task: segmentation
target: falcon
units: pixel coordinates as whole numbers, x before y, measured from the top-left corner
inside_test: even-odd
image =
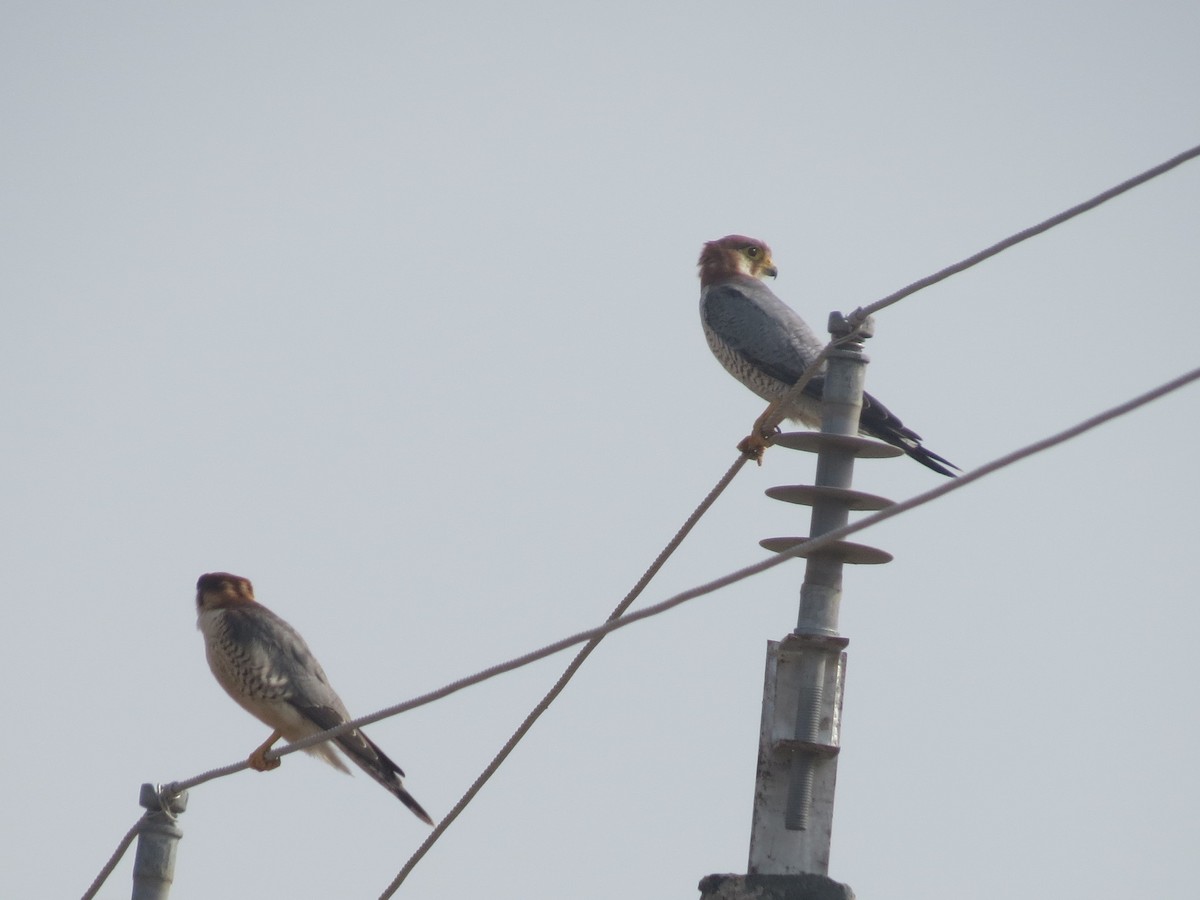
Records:
[[[700,311],[704,334],[714,355],[733,376],[760,397],[772,403],[781,400],[823,348],[823,344],[801,317],[772,292],[761,279],[778,275],[769,247],[761,241],[736,234],[705,243],[698,262],[701,286]],[[922,438],[870,394],[864,393],[859,432],[896,446],[917,461],[940,474],[952,477],[957,466],[922,445]],[[801,392],[801,396],[784,411],[785,417],[819,429],[823,376],[816,375]],[[761,436],[753,435],[748,440],[751,448],[761,448]]]
[[[248,757],[250,766],[260,772],[279,767],[281,760],[265,755],[280,738],[293,742],[347,722],[352,718],[303,638],[289,623],[255,600],[252,584],[246,578],[220,572],[201,575],[197,583],[198,628],[203,633],[208,663],[219,684],[245,710],[273,729],[271,736]],[[350,773],[334,749],[335,743],[346,756],[405,804],[419,819],[432,826],[432,818],[402,785],[403,771],[357,728],[305,750],[344,772]]]

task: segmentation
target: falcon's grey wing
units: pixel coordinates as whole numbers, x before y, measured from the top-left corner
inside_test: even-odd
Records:
[[[807,366],[820,352],[823,345],[805,322],[760,281],[745,275],[705,288],[701,300],[702,320],[712,345],[714,337],[722,346],[725,354],[734,353],[744,365],[786,386],[794,385]],[[774,399],[779,394],[764,396],[762,388],[747,381],[745,371],[736,371],[718,346],[713,350],[733,374],[766,399]]]
[[[740,275],[735,279],[705,288],[702,294],[701,311],[706,336],[714,353],[731,374],[765,400],[772,401],[780,398],[793,385],[822,350],[823,345],[801,317],[779,299],[761,281]],[[860,431],[901,448],[908,455],[940,474],[953,476],[952,463],[921,445],[921,438],[871,394],[864,392]],[[804,387],[802,400],[787,412],[790,416],[819,427],[819,402],[823,393],[824,375],[817,375]]]

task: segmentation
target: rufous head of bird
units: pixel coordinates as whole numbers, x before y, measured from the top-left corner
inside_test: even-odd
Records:
[[[702,287],[740,275],[757,278],[776,277],[779,272],[773,262],[770,248],[762,241],[740,235],[730,235],[705,243],[698,262]]]
[[[253,604],[255,600],[252,584],[248,579],[227,573],[218,572],[205,574],[198,579],[196,600],[198,611],[202,612],[209,609],[226,608],[240,604]]]

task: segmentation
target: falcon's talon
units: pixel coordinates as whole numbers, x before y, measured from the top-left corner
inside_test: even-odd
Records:
[[[249,766],[258,771],[270,771],[282,765],[278,757],[266,758],[273,745],[283,737],[292,743],[347,722],[352,718],[303,638],[280,617],[256,601],[250,580],[220,571],[201,576],[197,583],[198,627],[204,635],[208,663],[219,683],[239,705],[273,729],[269,738],[247,757]],[[428,814],[403,786],[401,769],[358,729],[306,749],[336,768],[349,772],[335,750],[335,746],[429,825],[434,824]]]
[[[268,739],[251,753],[248,758],[248,763],[251,768],[260,772],[269,771],[279,767],[282,759],[277,758],[267,759],[266,755],[283,734],[278,730],[274,730]]]
[[[819,373],[785,409],[776,409],[810,365],[822,354],[823,343],[795,311],[782,302],[761,280],[766,277],[776,278],[777,272],[769,247],[761,241],[739,235],[730,235],[705,244],[699,259],[701,289],[700,310],[704,332],[710,349],[731,375],[772,405],[756,423],[754,431],[738,448],[761,463],[762,453],[771,440],[763,426],[768,419],[792,419],[813,428],[820,427],[824,375]],[[859,432],[897,446],[912,458],[942,475],[953,476],[956,466],[922,445],[920,437],[872,396],[864,392]]]
[[[265,751],[255,751],[248,759],[249,766],[256,771],[263,772],[270,771],[279,768],[282,761],[278,758],[267,759],[265,755]]]
[[[738,443],[737,448],[744,455],[761,466],[765,450],[769,446],[769,442],[766,437],[760,434],[751,434],[744,438]]]

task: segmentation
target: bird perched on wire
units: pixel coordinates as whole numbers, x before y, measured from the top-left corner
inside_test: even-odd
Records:
[[[761,280],[778,274],[768,246],[761,241],[736,234],[705,243],[698,262],[701,285],[700,311],[704,332],[713,354],[731,374],[760,397],[773,403],[781,400],[825,346],[797,313],[781,301]],[[952,476],[957,466],[922,445],[920,435],[908,428],[874,397],[864,392],[859,431],[894,445],[919,462],[942,475]],[[823,376],[817,375],[803,388],[798,399],[782,411],[785,417],[819,428]],[[748,440],[749,454],[760,457],[763,444],[757,428]]]
[[[303,638],[283,619],[255,600],[251,581],[228,573],[202,574],[197,583],[198,627],[204,637],[208,663],[218,682],[239,705],[274,730],[268,739],[249,756],[250,766],[260,772],[279,767],[281,760],[264,756],[281,737],[293,742],[347,722],[352,718]],[[403,771],[357,728],[306,750],[344,772],[349,772],[334,749],[335,743],[350,759],[404,803],[420,820],[432,825],[431,817],[402,785]]]

